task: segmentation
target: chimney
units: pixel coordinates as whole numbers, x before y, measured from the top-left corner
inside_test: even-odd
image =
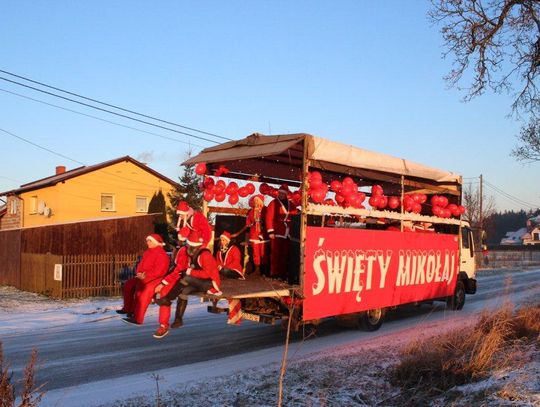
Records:
[[[66,167],[64,166],[56,166],[56,175],[62,174],[66,172]]]

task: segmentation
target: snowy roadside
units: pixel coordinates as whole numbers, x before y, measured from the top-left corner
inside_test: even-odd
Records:
[[[359,341],[337,335],[292,344],[289,353],[287,373],[285,377],[283,404],[288,406],[323,405],[403,405],[399,390],[390,383],[387,372],[397,363],[400,349],[412,340],[421,337],[428,338],[448,330],[473,323],[478,314],[474,313],[450,313],[442,320],[423,322],[414,326],[406,322],[396,330],[389,332],[383,327],[379,332],[371,333],[368,340]],[[160,386],[161,405],[168,406],[206,405],[225,406],[276,406],[280,363],[283,352],[283,345],[247,354],[148,373],[49,391],[40,406],[156,406],[156,381]],[[59,301],[5,287],[0,287],[0,337],[14,333],[48,328],[61,329],[69,326],[86,324],[90,330],[93,322],[114,323],[118,316],[114,311],[121,305],[121,298],[111,298]],[[433,401],[433,405],[476,405],[484,403],[491,405],[540,405],[540,352],[531,348],[529,363],[515,370],[497,372],[490,378],[481,382],[455,388]],[[206,306],[194,299],[187,312],[206,314]],[[157,314],[157,307],[150,307],[149,315]]]

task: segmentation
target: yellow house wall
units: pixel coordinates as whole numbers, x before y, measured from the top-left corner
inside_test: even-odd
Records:
[[[130,162],[122,162],[59,183],[53,186],[20,194],[24,202],[23,211],[23,227],[27,227],[101,218],[140,215],[142,212],[136,212],[136,196],[146,196],[148,204],[156,192],[161,190],[165,198],[166,205],[170,205],[167,195],[175,187]],[[31,213],[31,196],[37,196],[38,202],[43,201],[52,211],[52,217]],[[102,193],[115,195],[115,211],[101,211],[101,197]]]

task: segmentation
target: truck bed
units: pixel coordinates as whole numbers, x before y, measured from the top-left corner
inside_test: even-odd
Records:
[[[289,285],[288,283],[278,280],[260,276],[248,275],[245,280],[221,278],[221,289],[223,293],[219,298],[239,298],[268,297],[289,296],[294,289],[299,289],[299,285]],[[211,298],[215,296],[207,296]]]

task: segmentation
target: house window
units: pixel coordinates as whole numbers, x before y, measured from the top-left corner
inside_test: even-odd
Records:
[[[144,196],[136,196],[136,212],[139,213],[146,213],[148,209],[148,198]]]
[[[538,241],[540,240],[540,232],[535,232],[537,233],[533,233],[533,240]]]
[[[115,198],[114,194],[101,194],[101,211],[106,211],[104,212],[111,211],[115,211]]]
[[[38,211],[38,197],[36,196],[31,196],[30,201],[30,214],[36,214]]]
[[[14,198],[10,200],[9,205],[9,214],[14,215],[16,215],[18,211],[18,199],[16,198]]]

